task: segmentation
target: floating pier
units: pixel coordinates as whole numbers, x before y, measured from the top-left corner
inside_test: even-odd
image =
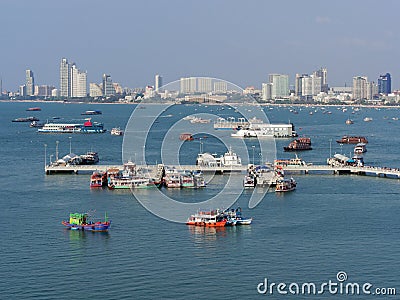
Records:
[[[343,174],[366,175],[380,177],[395,178],[400,179],[400,170],[398,169],[384,167],[362,166],[345,166],[317,165],[300,165],[298,166],[282,166],[284,172],[288,173],[311,174],[335,174],[339,175]],[[110,169],[123,169],[123,165],[75,165],[57,166],[49,165],[45,167],[45,172],[47,175],[60,173],[81,174],[87,174],[96,171],[102,171],[104,172]],[[174,167],[179,170],[200,171],[204,173],[214,173],[218,174],[233,173],[241,174],[248,171],[248,166],[222,166],[208,167],[197,165],[181,165],[175,166],[171,165],[170,167]],[[146,170],[150,173],[157,173],[159,165],[137,165],[138,169]]]

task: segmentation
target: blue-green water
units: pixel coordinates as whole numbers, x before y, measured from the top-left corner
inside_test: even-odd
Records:
[[[24,112],[27,107],[38,106],[27,103],[0,103],[1,126],[0,131],[0,160],[2,184],[0,202],[0,218],[2,225],[0,279],[0,299],[173,299],[202,298],[217,299],[229,297],[249,299],[258,298],[257,285],[266,278],[274,282],[325,282],[336,279],[338,271],[346,271],[350,282],[370,282],[376,287],[394,287],[400,290],[400,220],[400,180],[369,177],[318,175],[294,176],[299,185],[295,192],[281,195],[270,192],[254,210],[247,209],[246,191],[238,203],[255,222],[250,226],[215,229],[193,228],[163,220],[146,211],[129,192],[89,189],[89,175],[59,175],[45,176],[44,171],[44,144],[47,144],[47,160],[54,151],[58,140],[60,156],[69,153],[69,135],[41,135],[24,123],[11,123],[11,119],[35,114],[42,120],[56,116],[70,120],[75,118],[81,119],[80,113],[86,110],[102,109],[103,114],[92,118],[104,122],[106,128],[124,127],[134,107],[126,105],[97,105],[40,103],[41,112]],[[335,140],[346,134],[366,136],[369,141],[365,158],[367,164],[399,168],[400,122],[392,119],[400,116],[400,110],[364,108],[355,114],[330,107],[331,115],[325,114],[315,108],[302,108],[296,116],[286,108],[265,109],[271,123],[292,121],[299,133],[312,137],[314,150],[301,153],[302,159],[315,163],[324,163],[330,152],[348,154],[353,148],[348,145],[339,146]],[[102,164],[121,164],[122,138],[105,133],[98,135],[73,135],[71,141],[73,152],[80,154],[92,149],[99,152]],[[114,223],[108,234],[65,231],[60,222],[71,212],[94,210],[99,218],[106,211]],[[177,191],[175,196],[183,201],[194,201],[215,192],[215,184],[198,191]],[[186,150],[182,162],[193,164],[199,148],[199,141],[194,141]],[[179,106],[171,109],[171,121],[194,107]],[[206,151],[224,153],[216,142],[210,139],[204,146]],[[277,157],[292,157],[281,150],[288,140],[277,140]],[[195,106],[202,111],[216,113],[217,106]],[[314,297],[330,299],[342,296],[325,293]],[[153,149],[148,160],[157,160],[157,151]],[[345,121],[349,116],[356,122],[346,126]],[[217,113],[229,116],[233,110],[225,110]],[[373,122],[363,122],[363,117],[373,117]],[[287,295],[285,297],[302,299],[305,297]],[[276,294],[263,297],[279,298]],[[150,198],[153,191],[146,191]],[[360,296],[364,299],[374,296]]]

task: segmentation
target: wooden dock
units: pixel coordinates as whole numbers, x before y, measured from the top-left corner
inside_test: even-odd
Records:
[[[366,175],[379,177],[400,178],[400,169],[366,166],[362,167],[348,166],[315,165],[303,165],[301,166],[284,166],[283,169],[286,173],[313,174],[345,174]],[[110,169],[117,169],[122,170],[124,165],[77,165],[55,166],[50,165],[45,167],[45,172],[47,175],[60,173],[81,174],[89,174],[95,171],[106,171]],[[169,165],[169,167],[174,167],[179,170],[200,171],[204,173],[215,173],[220,174],[231,173],[242,174],[246,172],[248,168],[247,166],[228,166],[208,167],[196,165]],[[137,165],[137,169],[147,170],[151,173],[157,171],[157,165]]]

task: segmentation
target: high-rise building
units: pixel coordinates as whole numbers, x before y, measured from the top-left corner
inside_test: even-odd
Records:
[[[204,93],[208,93],[212,92],[212,80],[211,78],[203,77],[205,78],[202,77],[198,78],[197,79],[197,92]]]
[[[278,74],[269,74],[269,81],[272,85],[271,90],[271,95],[272,99],[287,97],[289,96],[289,77],[288,75]]]
[[[71,97],[71,91],[70,72],[70,66],[67,59],[66,58],[62,58],[60,65],[60,91],[59,93],[60,97],[64,97],[68,98]]]
[[[24,96],[34,96],[34,90],[35,87],[34,82],[34,76],[32,71],[30,70],[26,70],[26,79],[25,88],[25,92]]]
[[[379,79],[378,80],[378,92],[386,95],[391,93],[391,75],[388,73],[384,74],[386,75],[380,75]]]
[[[375,98],[373,97],[378,94],[378,85],[374,82],[367,82],[366,87],[366,98],[367,100],[371,100]]]
[[[90,83],[89,88],[89,96],[94,98],[101,97],[103,96],[103,92],[102,87],[98,84],[94,83]]]
[[[182,94],[186,94],[195,93],[197,90],[197,78],[195,77],[191,77],[187,78],[181,78],[180,81],[180,91]]]
[[[81,98],[87,96],[87,73],[82,71],[77,68],[75,64],[72,64],[71,68],[70,73],[71,92],[70,97],[77,97]]]
[[[227,92],[227,82],[223,81],[215,81],[214,84],[213,92],[218,93],[223,93],[223,94]]]
[[[367,86],[368,78],[364,76],[355,76],[357,77],[353,77],[353,98],[354,100],[358,100],[367,99]]]
[[[270,83],[262,83],[262,100],[267,101],[272,99],[272,84]]]
[[[160,88],[161,86],[162,88],[162,77],[158,74],[156,75],[155,76],[155,84],[154,88],[156,92],[158,92]]]
[[[103,92],[103,96],[108,96],[115,95],[115,91],[112,80],[110,75],[104,74],[103,75],[103,81],[102,79],[103,86],[102,84]]]
[[[321,91],[327,93],[329,89],[329,87],[327,81],[327,68],[320,68],[320,69],[314,72],[314,75],[321,78]]]

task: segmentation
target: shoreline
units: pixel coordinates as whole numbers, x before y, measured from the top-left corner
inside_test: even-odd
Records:
[[[371,108],[396,108],[400,109],[400,105],[376,105],[354,104],[328,104],[312,103],[302,104],[298,103],[294,104],[284,103],[253,103],[233,102],[228,103],[189,103],[177,104],[180,105],[199,105],[222,106],[228,105],[231,106],[238,106],[242,105],[257,106],[287,107],[348,107]],[[175,104],[175,102],[167,102],[163,103],[151,102],[140,102],[136,103],[118,102],[78,102],[80,101],[72,102],[68,101],[66,102],[62,101],[50,100],[32,100],[26,99],[24,100],[0,100],[0,103],[47,103],[70,104],[106,105],[158,105],[162,104],[167,105]]]

